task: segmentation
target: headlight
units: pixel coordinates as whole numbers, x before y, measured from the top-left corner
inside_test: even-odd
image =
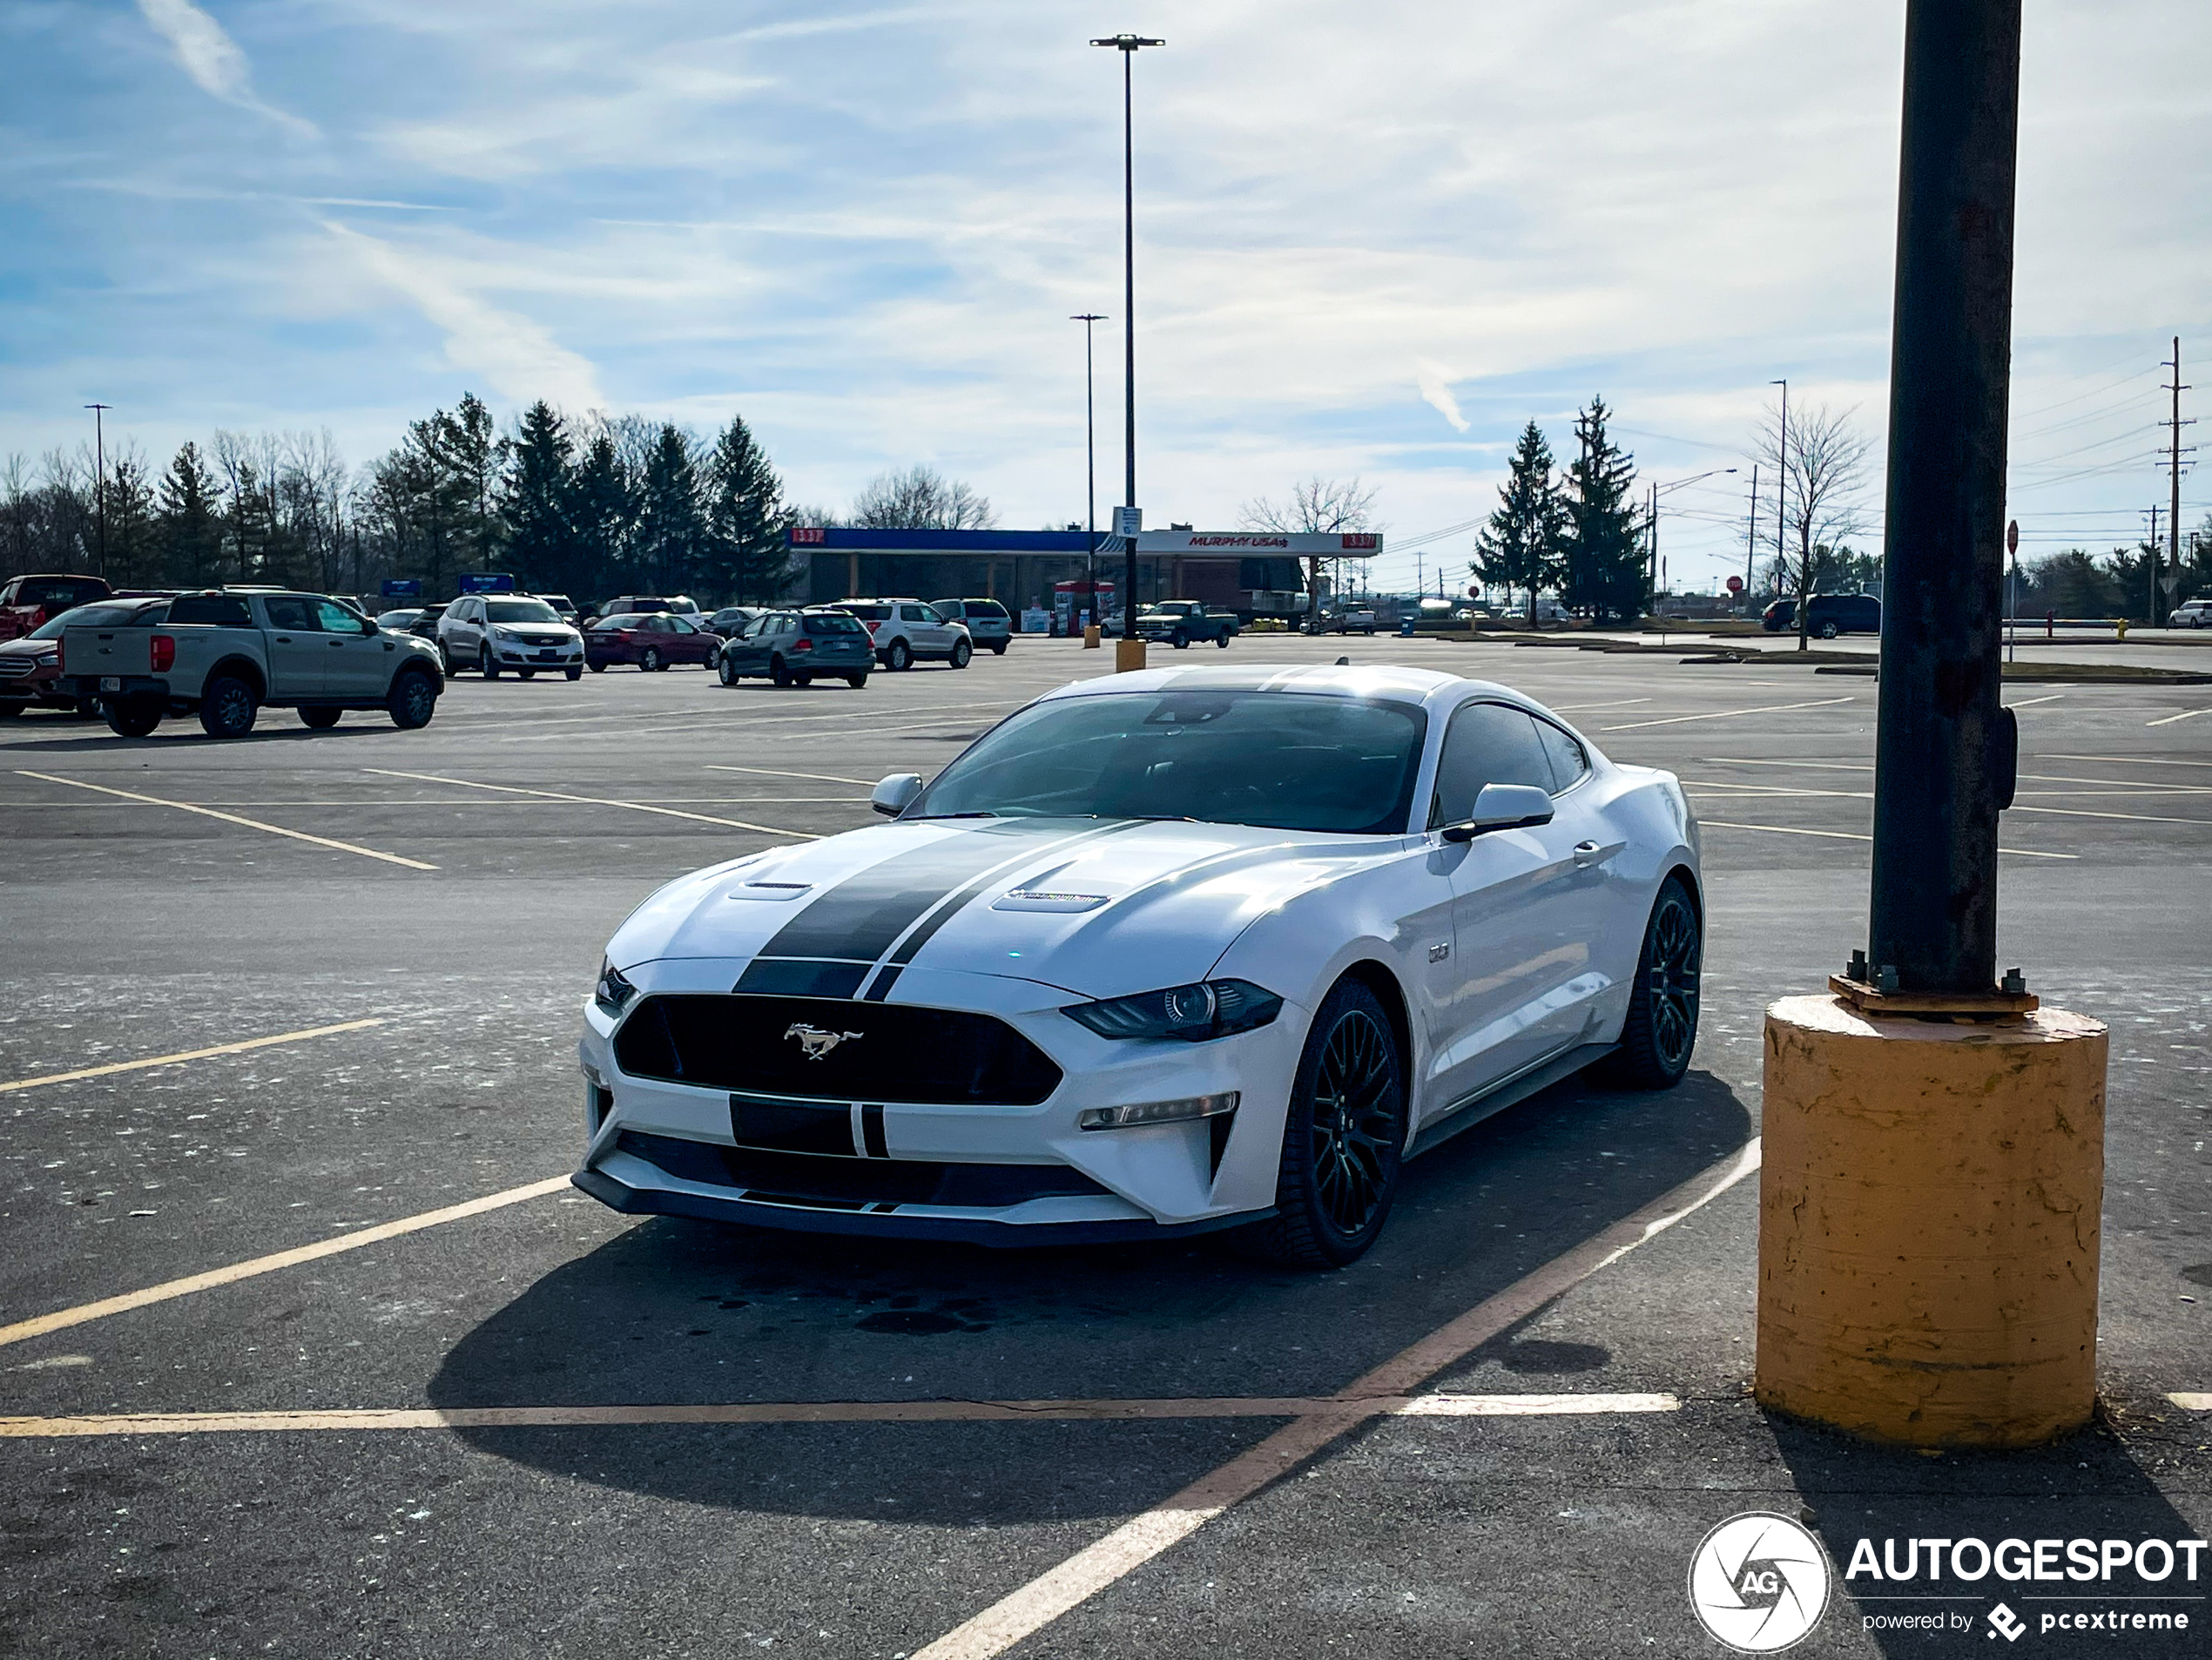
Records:
[[[59,662],[59,652],[40,654],[36,659],[36,665],[41,667],[48,667],[57,666]]]
[[[1248,982],[1224,979],[1062,1008],[1062,1012],[1099,1035],[1109,1038],[1178,1038],[1197,1042],[1251,1029],[1273,1021],[1282,1006],[1283,998]]]
[[[503,643],[513,643],[516,638],[510,631],[501,627],[495,627],[490,630],[491,636],[496,639]]]
[[[1082,1110],[1078,1117],[1079,1129],[1085,1130],[1110,1130],[1213,1117],[1233,1112],[1239,1103],[1240,1091],[1227,1092],[1176,1100]]]
[[[595,1004],[610,1017],[618,1017],[636,993],[636,987],[608,960],[604,960],[602,972],[592,995]]]

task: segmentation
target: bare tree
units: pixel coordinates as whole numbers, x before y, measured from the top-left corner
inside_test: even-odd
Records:
[[[1791,411],[1785,438],[1778,408],[1770,404],[1761,422],[1757,455],[1764,468],[1773,469],[1781,482],[1777,557],[1795,580],[1798,650],[1808,649],[1809,613],[1817,563],[1816,549],[1835,547],[1865,529],[1868,519],[1865,496],[1871,440],[1853,424],[1856,405],[1838,410],[1824,403]]]
[[[869,482],[855,500],[849,523],[858,528],[961,530],[990,530],[998,521],[990,501],[963,481],[948,480],[928,465],[918,463],[904,471],[882,474]]]
[[[1363,531],[1373,527],[1372,506],[1379,489],[1364,487],[1357,474],[1347,480],[1326,479],[1316,475],[1293,484],[1290,496],[1281,501],[1259,496],[1245,503],[1239,511],[1240,528],[1285,534]],[[1320,557],[1307,557],[1308,628],[1317,626],[1319,605]]]

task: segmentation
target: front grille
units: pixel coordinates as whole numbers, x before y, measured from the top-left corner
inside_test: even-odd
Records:
[[[754,1091],[820,1101],[964,1105],[1035,1105],[1049,1097],[1062,1078],[1060,1068],[1018,1031],[991,1016],[900,1004],[792,996],[711,995],[658,995],[643,1000],[617,1033],[613,1052],[621,1069],[634,1076],[723,1090]],[[840,1035],[840,1042],[819,1059],[809,1059],[791,1030],[796,1025]]]
[[[1107,1197],[1109,1190],[1072,1168],[1058,1165],[999,1165],[792,1154],[722,1146],[625,1130],[617,1136],[617,1149],[644,1159],[673,1178],[703,1184],[742,1189],[752,1202],[795,1204],[840,1208],[915,1204],[996,1209],[1044,1197]]]
[[[35,672],[37,665],[33,659],[22,657],[0,657],[0,678],[12,678],[27,677]]]

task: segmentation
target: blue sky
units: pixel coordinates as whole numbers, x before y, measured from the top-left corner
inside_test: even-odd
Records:
[[[1169,37],[1137,62],[1140,489],[1150,522],[1229,525],[1241,503],[1312,472],[1363,475],[1397,541],[1487,514],[1514,435],[1533,415],[1566,448],[1575,404],[1602,392],[1643,465],[1662,480],[1737,463],[1777,375],[1802,402],[1855,405],[1879,453],[1886,368],[1903,0],[1624,0],[1077,4],[1041,0],[888,6],[462,0],[14,0],[0,21],[0,454],[79,442],[88,400],[113,404],[110,429],[156,459],[213,428],[328,428],[357,462],[393,443],[404,421],[475,388],[506,417],[535,396],[713,425],[740,409],[764,435],[798,499],[840,505],[881,469],[926,460],[977,485],[1015,527],[1079,518],[1083,499],[1082,328],[1069,314],[1098,310],[1101,505],[1121,495],[1119,59],[1084,40],[1126,28]],[[2014,501],[2029,550],[2129,536],[2166,487],[2150,457],[2169,335],[2211,354],[2212,8],[2134,0],[2037,0],[2028,8],[2016,314]],[[1701,586],[1741,563],[1744,469],[1670,496],[1669,570]],[[2212,491],[2185,480],[2186,523],[2200,523]],[[1412,552],[1387,557],[1379,579],[1411,580]]]

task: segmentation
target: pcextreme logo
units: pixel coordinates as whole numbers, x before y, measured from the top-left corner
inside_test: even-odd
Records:
[[[1709,1634],[1730,1649],[1750,1654],[1777,1653],[1798,1643],[1817,1624],[1828,1604],[1832,1580],[1831,1566],[1818,1540],[1797,1522],[1774,1514],[1752,1512],[1729,1518],[1707,1534],[1693,1555],[1689,1573],[1689,1596],[1694,1613]]]

